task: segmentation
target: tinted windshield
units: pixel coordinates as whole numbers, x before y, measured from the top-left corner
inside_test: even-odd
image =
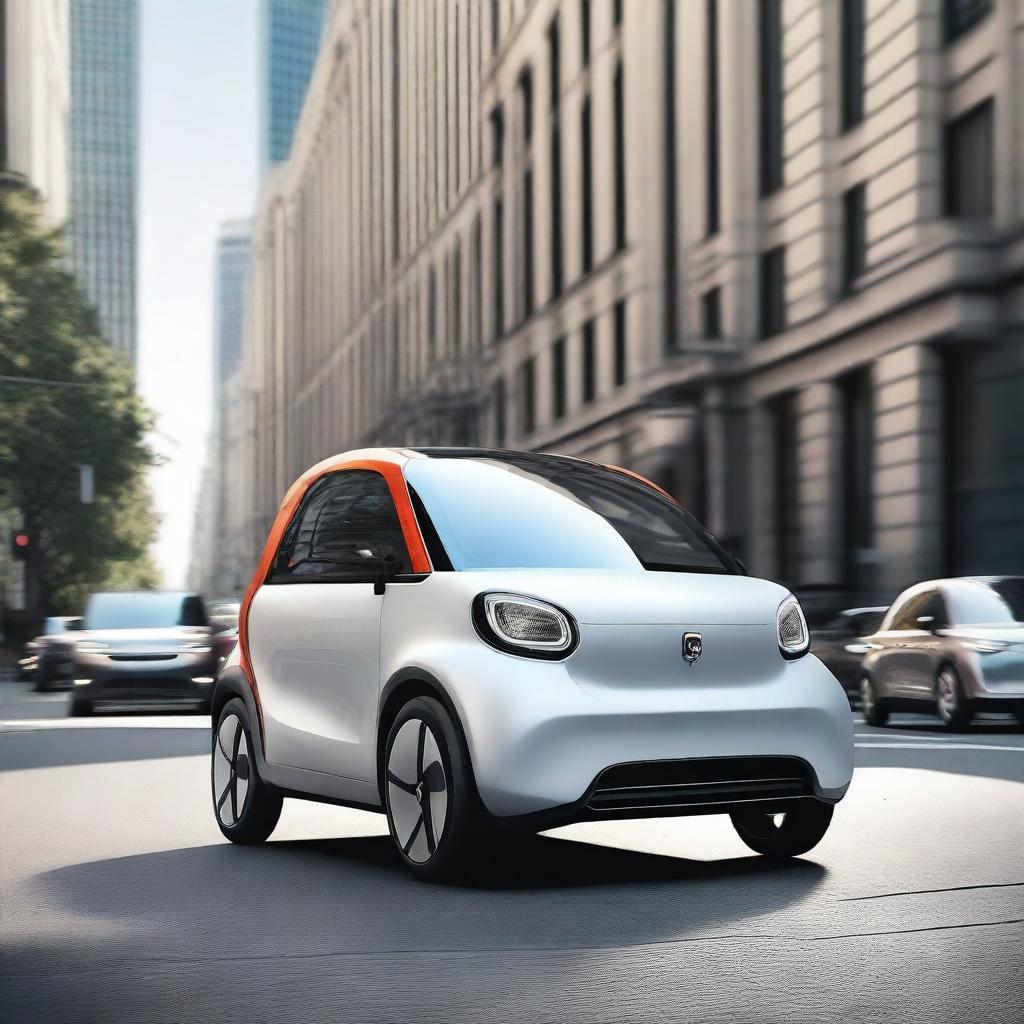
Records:
[[[425,510],[453,569],[460,570],[487,568],[577,568],[679,571],[724,573],[737,572],[729,557],[692,517],[673,502],[625,474],[573,460],[502,453],[501,457],[437,458],[409,461],[405,473],[408,484]]]
[[[90,599],[85,618],[85,629],[92,630],[168,628],[183,625],[199,626],[207,624],[202,599],[194,595],[155,593],[109,593],[93,595]]]
[[[969,581],[951,588],[952,622],[957,625],[1006,625],[1024,622],[1024,578],[1008,578],[1003,580],[981,581]]]

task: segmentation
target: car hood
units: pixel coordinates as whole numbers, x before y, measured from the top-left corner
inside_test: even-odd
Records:
[[[465,585],[478,591],[509,591],[549,601],[564,607],[582,624],[677,624],[704,625],[775,624],[776,610],[789,591],[775,583],[747,576],[692,573],[599,570],[516,569],[510,570],[463,571],[456,575],[465,578]]]
[[[154,651],[179,649],[183,641],[199,642],[209,639],[209,631],[201,627],[171,627],[169,628],[116,629],[88,631],[79,634],[78,639],[103,644],[112,650],[131,651]]]

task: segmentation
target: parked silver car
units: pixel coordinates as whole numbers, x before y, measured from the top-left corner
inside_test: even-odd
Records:
[[[876,633],[867,638],[860,685],[862,706],[868,725],[883,726],[891,711],[933,709],[950,728],[964,728],[977,710],[1011,712],[1024,725],[1024,577],[976,577],[928,581],[909,588],[892,604]]]

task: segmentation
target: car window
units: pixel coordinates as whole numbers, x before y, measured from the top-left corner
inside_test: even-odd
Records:
[[[951,605],[952,621],[959,625],[1008,625],[1024,622],[1024,577],[988,581],[970,580],[954,587],[951,594]]]
[[[388,576],[410,573],[410,562],[398,515],[386,481],[381,474],[371,470],[347,470],[328,475],[311,488],[288,528],[277,554],[269,582],[301,581],[352,582],[372,580],[378,575],[382,565]]]
[[[901,631],[922,630],[931,630],[943,628],[949,623],[943,599],[940,593],[934,590],[929,590],[917,594],[907,600],[891,619],[888,629]]]
[[[94,594],[89,601],[84,621],[85,629],[92,630],[170,628],[182,625],[206,625],[206,618],[202,598],[178,593],[140,592]]]
[[[739,569],[700,524],[676,504],[628,475],[580,461],[502,452],[501,457],[436,457],[410,461],[405,470],[407,482],[416,492],[455,571],[488,568],[582,568],[734,573]]]
[[[855,613],[855,615],[849,616],[852,633],[857,636],[867,636],[876,632],[880,626],[884,613],[877,611]]]

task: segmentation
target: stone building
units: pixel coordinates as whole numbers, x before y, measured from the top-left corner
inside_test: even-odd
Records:
[[[246,467],[233,505],[249,571],[284,490],[303,469],[330,453],[366,444],[482,444],[565,452],[633,468],[669,488],[758,573],[804,588],[840,588],[852,598],[887,598],[909,581],[941,573],[1024,571],[1024,438],[1017,410],[1024,387],[1024,0],[498,0],[494,2],[347,0],[334,4],[289,159],[265,181],[254,226],[252,303],[232,459]]]

